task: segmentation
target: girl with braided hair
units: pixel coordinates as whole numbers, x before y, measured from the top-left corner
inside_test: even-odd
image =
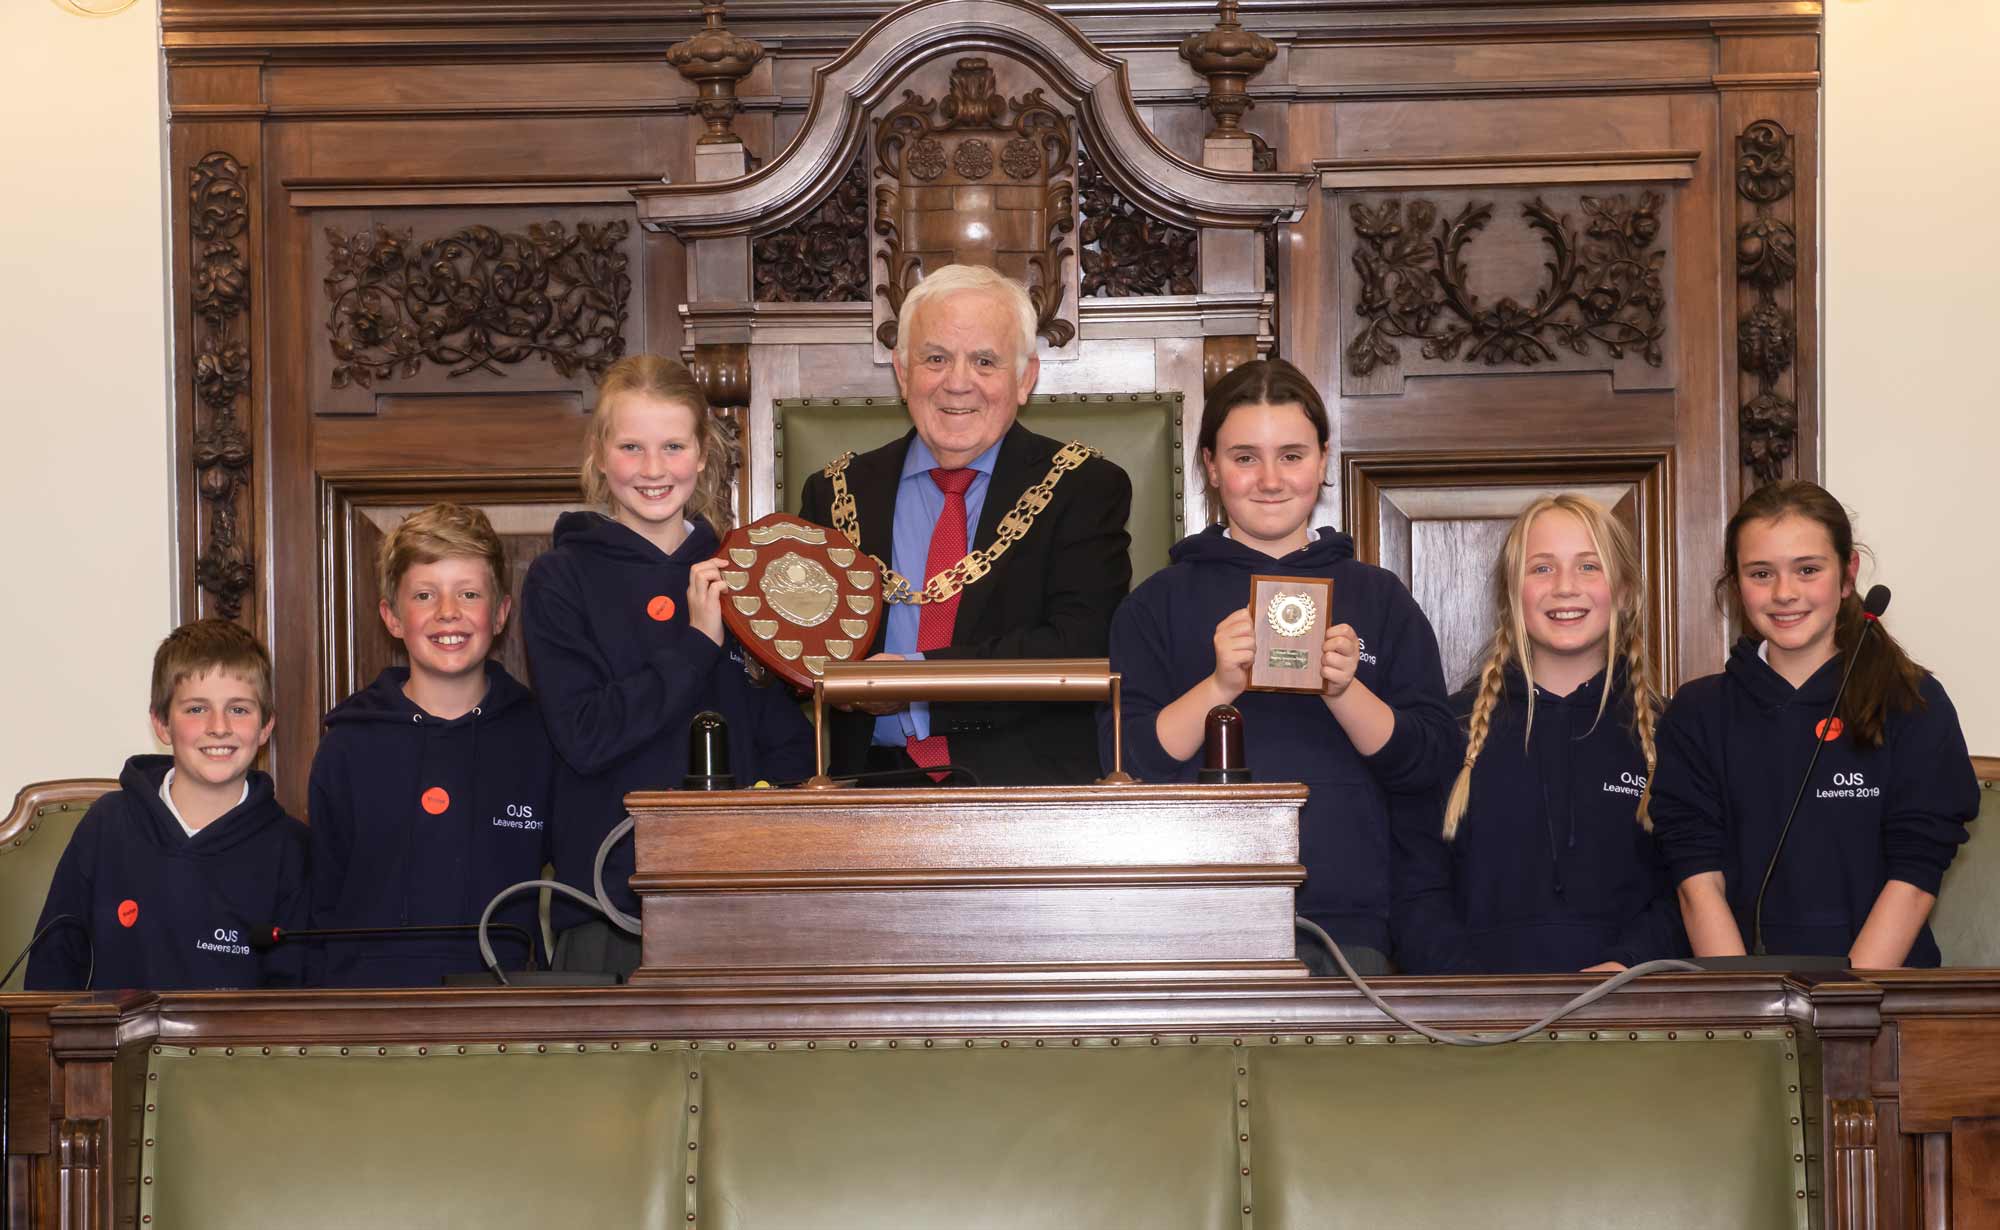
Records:
[[[1658,685],[1648,645],[1646,589],[1634,537],[1618,519],[1584,496],[1561,494],[1539,498],[1514,519],[1494,571],[1496,630],[1480,672],[1451,702],[1466,730],[1463,761],[1442,810],[1399,817],[1396,834],[1396,956],[1403,969],[1415,973],[1508,973],[1610,970],[1686,951],[1649,815]]]

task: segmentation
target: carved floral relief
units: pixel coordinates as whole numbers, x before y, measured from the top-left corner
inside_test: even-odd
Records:
[[[211,152],[196,162],[190,171],[191,303],[195,324],[193,329],[195,410],[191,453],[199,508],[199,548],[194,563],[194,578],[206,612],[238,620],[255,579],[255,561],[244,522],[254,450],[240,418],[252,375],[247,315],[250,304],[250,279],[245,240],[250,226],[244,164],[227,152]]]
[[[1083,298],[1194,294],[1198,291],[1199,245],[1197,232],[1154,218],[1120,195],[1085,149],[1079,149],[1080,224],[1078,236]]]
[[[382,225],[350,234],[328,227],[328,271],[323,284],[331,306],[326,327],[336,365],[330,375],[334,389],[416,376],[427,362],[447,367],[452,378],[478,370],[505,376],[503,369],[539,357],[563,377],[598,377],[625,352],[624,330],[632,287],[624,246],[630,227],[625,220],[578,221],[574,233],[557,220],[531,225],[517,233],[478,224],[419,242],[411,232]]]
[[[1493,221],[1493,205],[1473,200],[1446,217],[1435,201],[1419,198],[1352,203],[1353,266],[1360,278],[1355,311],[1364,323],[1346,346],[1346,369],[1356,377],[1403,362],[1402,342],[1415,342],[1425,359],[1529,367],[1558,360],[1560,349],[1583,357],[1600,351],[1614,361],[1633,354],[1654,368],[1664,364],[1666,250],[1653,245],[1660,238],[1662,199],[1657,193],[1580,197],[1578,220],[1536,198],[1521,205],[1520,216],[1546,252],[1542,281],[1488,301],[1473,291],[1468,244]]]
[[[1738,323],[1738,356],[1743,375],[1753,381],[1756,389],[1739,407],[1739,458],[1760,485],[1778,479],[1795,451],[1798,431],[1798,404],[1782,390],[1782,382],[1794,364],[1798,330],[1795,315],[1780,302],[1779,295],[1794,284],[1798,266],[1797,238],[1791,222],[1779,214],[1796,189],[1792,136],[1775,120],[1761,120],[1749,125],[1737,140],[1737,188],[1743,217],[1736,234],[1736,268],[1744,307]]]
[[[757,238],[753,244],[753,275],[757,302],[851,302],[868,300],[867,176],[864,161],[857,160],[833,191],[816,209],[795,223]]]

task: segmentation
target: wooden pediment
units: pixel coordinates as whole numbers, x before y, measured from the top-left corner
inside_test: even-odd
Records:
[[[1072,113],[1103,174],[1122,195],[1153,215],[1188,227],[1257,228],[1300,219],[1313,188],[1311,175],[1219,170],[1189,162],[1161,144],[1135,110],[1124,63],[1092,46],[1077,28],[1047,8],[1024,0],[918,0],[886,14],[839,58],[815,71],[809,112],[794,141],[768,163],[743,178],[634,188],[642,224],[688,240],[760,233],[791,224],[829,194],[857,157],[877,118],[894,109],[908,80],[938,63],[978,55],[1025,65],[1044,83],[1059,107]]]

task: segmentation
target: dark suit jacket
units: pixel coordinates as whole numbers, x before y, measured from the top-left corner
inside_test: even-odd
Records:
[[[1116,464],[1096,456],[1062,477],[1030,531],[1007,550],[990,573],[962,591],[950,647],[925,652],[927,660],[1106,657],[1111,616],[1130,586],[1128,518],[1131,500],[1131,481]],[[937,703],[931,705],[932,733],[946,735],[953,762],[969,767],[983,784],[1083,783],[1098,777],[1093,707],[1087,704]],[[846,471],[861,531],[861,549],[892,564],[895,498],[913,430],[902,439],[855,457]],[[1044,478],[1061,443],[1029,431],[1017,422],[1003,438],[971,545],[978,550],[993,544],[1000,520],[1027,489]],[[831,754],[835,773],[861,771],[875,720],[867,714],[834,714]],[[832,482],[817,472],[804,485],[799,516],[831,526]],[[870,652],[881,650],[880,633]]]

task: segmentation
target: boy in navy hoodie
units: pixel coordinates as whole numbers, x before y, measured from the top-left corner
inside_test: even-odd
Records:
[[[489,656],[510,615],[505,547],[483,512],[447,502],[414,512],[384,539],[378,558],[382,619],[407,652],[408,666],[392,666],[330,712],[312,769],[309,804],[316,928],[379,928],[476,923],[489,900],[509,885],[539,877],[548,856],[553,754],[532,694]],[[475,935],[461,932],[318,940],[317,980],[329,986],[434,986],[447,974],[482,969]],[[501,963],[519,969],[529,955],[519,936],[539,933],[534,896],[513,897],[493,918],[522,930],[493,929],[490,936]]]
[[[254,929],[299,925],[306,915],[306,831],[275,802],[271,777],[250,767],[273,730],[270,658],[249,631],[232,622],[211,618],[182,626],[164,640],[154,656],[150,711],[156,736],[173,754],[132,756],[120,776],[120,789],[101,797],[82,820],[58,865],[37,930],[55,925],[30,959],[25,984],[29,989],[231,989],[298,985],[303,964],[296,950],[255,951],[247,939]]]

